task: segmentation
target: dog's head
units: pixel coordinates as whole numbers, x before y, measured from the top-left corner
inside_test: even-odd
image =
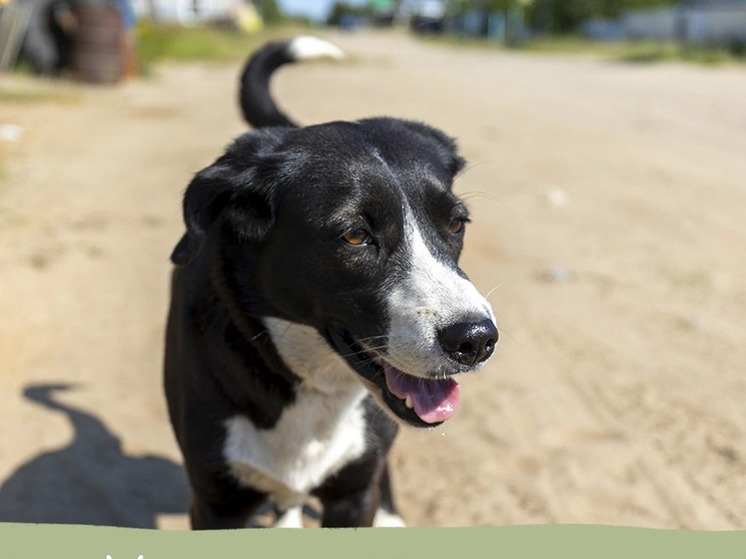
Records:
[[[383,407],[412,426],[435,426],[451,416],[458,402],[458,384],[451,375],[480,368],[492,354],[498,335],[490,306],[457,266],[469,213],[452,191],[452,179],[464,164],[450,138],[423,124],[392,119],[373,119],[349,123],[339,122],[298,129],[266,129],[242,135],[215,164],[198,173],[186,191],[184,206],[187,233],[174,251],[172,261],[182,266],[192,261],[208,245],[218,273],[213,274],[234,313],[281,319],[313,328],[348,364]]]

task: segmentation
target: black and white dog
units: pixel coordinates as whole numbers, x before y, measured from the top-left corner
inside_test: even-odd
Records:
[[[336,47],[318,39],[303,37],[264,46],[251,60],[242,75],[241,104],[247,121],[260,129],[239,136],[220,158],[196,175],[186,190],[183,206],[186,232],[171,256],[175,264],[165,352],[165,384],[170,416],[184,459],[193,494],[190,516],[193,529],[242,528],[261,505],[272,501],[281,513],[278,526],[301,526],[301,506],[312,495],[322,503],[322,526],[402,525],[392,502],[386,458],[400,423],[418,427],[436,426],[450,417],[458,406],[459,386],[453,375],[478,369],[492,354],[498,335],[491,307],[457,266],[468,216],[465,206],[452,192],[452,179],[465,163],[456,153],[454,141],[439,131],[418,122],[384,118],[297,127],[277,109],[268,92],[271,73],[284,63],[321,55],[339,55]]]

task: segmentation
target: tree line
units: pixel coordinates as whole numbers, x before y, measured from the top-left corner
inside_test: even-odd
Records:
[[[550,33],[565,33],[574,31],[584,22],[595,19],[616,18],[627,10],[653,8],[673,4],[677,0],[480,0],[448,0],[449,13],[457,14],[476,9],[490,11],[523,10],[525,23],[535,31]]]
[[[673,4],[677,0],[445,0],[446,13],[450,17],[458,17],[470,11],[522,11],[524,20],[529,27],[539,32],[554,33],[565,33],[575,31],[581,23],[599,18],[615,18],[627,10],[651,8]],[[374,14],[373,3],[354,3],[339,0],[332,6],[326,23],[337,26],[344,15],[369,16]]]

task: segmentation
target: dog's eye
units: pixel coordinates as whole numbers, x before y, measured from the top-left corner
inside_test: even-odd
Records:
[[[343,239],[349,244],[355,246],[359,246],[364,245],[371,244],[373,240],[369,232],[362,228],[359,228],[348,231],[344,236],[343,234]]]
[[[460,217],[456,217],[451,220],[448,226],[448,232],[454,235],[460,234],[463,230],[466,219]]]

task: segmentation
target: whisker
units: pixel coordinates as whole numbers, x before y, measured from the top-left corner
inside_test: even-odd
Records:
[[[493,160],[483,160],[481,161],[467,164],[457,175],[456,178],[460,178],[462,177],[474,169],[486,165],[493,164],[496,162]]]
[[[339,354],[343,357],[351,357],[359,355],[370,354],[372,353],[370,360],[374,360],[379,358],[379,353],[386,350],[387,348],[384,344],[379,346],[365,346],[358,350],[343,354]]]
[[[285,326],[283,330],[278,335],[278,336],[277,340],[272,340],[276,343],[275,344],[279,343],[283,341],[293,325],[292,323],[288,322]],[[263,333],[268,333],[268,332],[267,328]],[[256,338],[252,338],[252,340],[254,339]]]
[[[459,196],[462,200],[467,201],[477,198],[483,198],[485,199],[499,201],[499,198],[493,193],[485,191],[475,191],[473,192],[469,192],[459,193]]]
[[[358,338],[357,341],[362,342],[366,342],[374,340],[382,340],[387,338],[387,335],[373,335],[375,336],[371,336],[363,338]]]
[[[268,334],[268,330],[265,328],[250,338],[249,337],[248,342],[252,342],[267,334]]]
[[[505,330],[501,324],[500,327],[500,335],[501,339],[505,339],[503,338],[506,337],[511,341],[519,343],[517,338],[511,334],[510,330]]]
[[[503,289],[501,285],[496,285],[496,286],[489,290],[485,296],[486,299],[490,299],[489,298],[493,293],[494,292],[499,289]]]

